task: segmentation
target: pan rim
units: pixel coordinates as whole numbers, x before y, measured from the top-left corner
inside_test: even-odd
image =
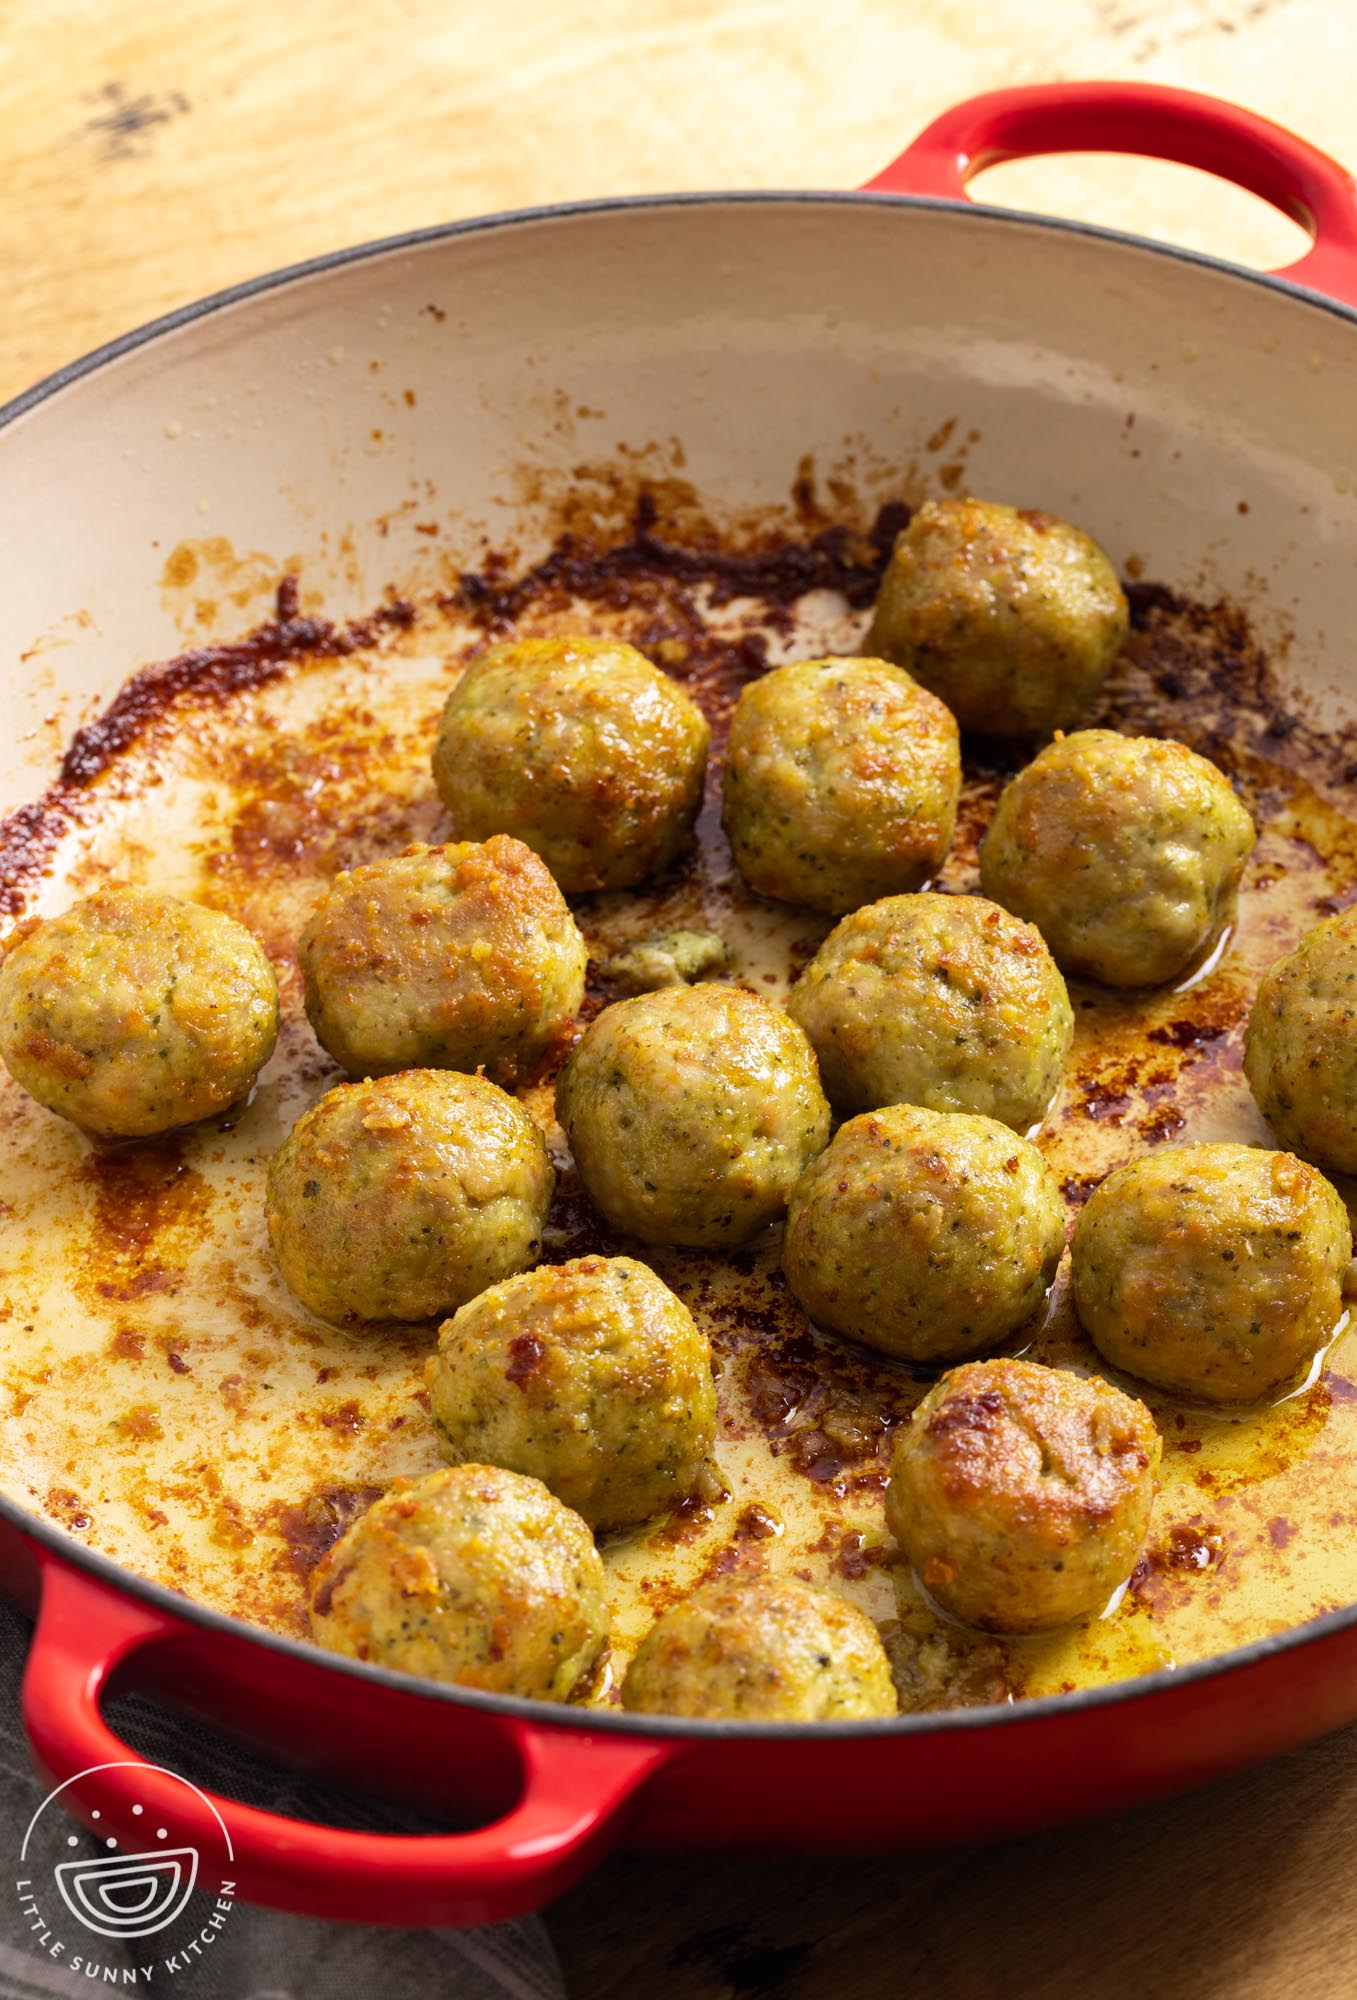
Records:
[[[1099,1686],[1028,1699],[857,1722],[756,1724],[659,1716],[635,1717],[622,1710],[574,1708],[438,1683],[329,1654],[312,1645],[186,1598],[75,1540],[60,1528],[0,1492],[0,1516],[24,1539],[47,1548],[57,1559],[177,1620],[388,1691],[469,1708],[549,1729],[688,1743],[739,1741],[822,1743],[1038,1725],[1065,1715],[1119,1707],[1230,1674],[1357,1626],[1357,1602],[1222,1654]],[[1355,324],[1357,309],[1281,276],[1122,230],[973,201],[847,190],[710,190],[550,203],[436,224],[340,248],[267,271],[159,315],[71,360],[0,406],[0,432],[65,389],[147,345],[217,313],[326,272],[454,238],[582,217],[711,206],[860,206],[976,216],[1060,236],[1092,239],[1248,283]]]
[[[951,215],[965,214],[1061,236],[1081,237],[1189,265],[1223,277],[1242,280],[1349,322],[1357,322],[1357,308],[1282,276],[1124,230],[975,201],[852,190],[780,190],[707,190],[567,201],[494,212],[374,238],[271,269],[163,313],[61,365],[0,406],[0,431],[65,389],[147,345],[209,316],[324,273],[455,238],[583,217],[712,206],[865,206]]]
[[[168,1616],[248,1643],[394,1693],[466,1707],[552,1729],[691,1742],[733,1740],[819,1742],[831,1740],[930,1735],[1027,1724],[1034,1727],[1065,1715],[1122,1706],[1246,1669],[1278,1655],[1327,1638],[1357,1626],[1357,1603],[1337,1608],[1285,1630],[1208,1658],[1063,1693],[860,1721],[760,1723],[630,1714],[622,1709],[591,1708],[492,1693],[436,1681],[332,1654],[311,1642],[279,1633],[188,1598],[73,1540],[67,1532],[0,1493],[0,1521],[8,1521],[21,1536],[47,1547],[57,1559]]]

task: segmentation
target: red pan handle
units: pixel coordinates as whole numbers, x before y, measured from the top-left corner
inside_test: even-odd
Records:
[[[963,199],[968,180],[983,169],[1012,159],[1067,152],[1109,152],[1158,158],[1208,171],[1259,196],[1309,230],[1315,245],[1301,260],[1275,274],[1348,304],[1357,304],[1357,185],[1343,166],[1282,127],[1233,104],[1194,92],[1153,84],[1084,80],[1023,87],[977,95],[945,112],[862,190]]]
[[[302,1822],[190,1789],[143,1760],[110,1730],[99,1709],[110,1675],[143,1649],[183,1632],[172,1618],[51,1557],[45,1557],[40,1616],[23,1681],[23,1715],[35,1759],[56,1784],[78,1777],[66,1796],[78,1811],[97,1808],[103,1825],[135,1829],[130,1807],[172,1815],[175,1827],[204,1852],[221,1852],[221,1825],[230,1837],[236,1892],[242,1899],[328,1919],[398,1926],[472,1924],[499,1921],[538,1907],[569,1887],[617,1837],[624,1808],[641,1783],[674,1753],[668,1745],[510,1721],[522,1767],[522,1791],[516,1804],[494,1824],[470,1832],[427,1836],[358,1832]]]

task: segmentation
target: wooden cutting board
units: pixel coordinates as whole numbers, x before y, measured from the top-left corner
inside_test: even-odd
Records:
[[[0,0],[0,261],[8,293],[0,324],[0,398],[154,314],[263,270],[363,239],[465,215],[570,197],[689,188],[853,186],[874,173],[931,117],[964,95],[1005,84],[1093,74],[1163,81],[1232,97],[1357,161],[1350,109],[1357,72],[1357,11],[1338,0],[1084,0],[1056,6],[1024,0],[712,0],[590,0],[555,10],[524,0],[289,0],[103,0]],[[549,1924],[579,1999],[846,2000],[886,1993],[940,2000],[1178,2000],[1276,2000],[1357,1993],[1357,1894],[1346,1862],[1357,1833],[1357,1729],[1207,1794],[1101,1826],[974,1853],[874,1859],[633,1856],[611,1862],[555,1909]],[[1261,265],[1286,263],[1303,247],[1298,231],[1247,197],[1196,174],[1148,163],[1066,160],[1010,166],[985,181],[985,197],[1125,227]]]

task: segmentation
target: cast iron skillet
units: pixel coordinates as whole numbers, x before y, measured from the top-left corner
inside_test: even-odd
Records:
[[[0,1579],[38,1618],[25,1686],[25,1717],[36,1761],[79,1810],[127,1832],[133,1797],[203,1841],[225,1820],[241,1895],[328,1918],[405,1925],[485,1922],[526,1910],[559,1893],[622,1834],[651,1841],[873,1846],[995,1837],[1163,1796],[1281,1751],[1357,1716],[1357,1606],[1179,1672],[1015,1706],[909,1716],[890,1724],[747,1728],[565,1710],[438,1687],[339,1660],[200,1607],[78,1546],[52,1523],[0,1499]],[[1195,324],[1224,288],[1223,341],[1243,354],[1256,315],[1262,352],[1275,353],[1279,336],[1312,355],[1310,373],[1357,358],[1357,190],[1339,166],[1274,125],[1225,104],[1157,87],[1083,83],[995,93],[949,111],[858,196],[685,197],[508,215],[363,248],[265,278],[163,320],[65,370],[0,413],[13,492],[29,450],[58,490],[90,437],[103,388],[137,387],[195,338],[227,355],[251,326],[286,329],[357,268],[510,269],[527,254],[545,284],[554,241],[569,266],[600,244],[580,318],[605,317],[608,261],[652,224],[689,256],[762,255],[769,240],[800,256],[817,243],[825,260],[804,273],[855,308],[854,256],[872,273],[891,257],[956,289],[968,260],[980,272],[969,322],[998,341],[994,299],[1004,300],[1009,358],[989,379],[1017,404],[1030,392],[1011,322],[1083,267],[1100,304],[1070,295],[1069,314],[1118,339],[1139,310]],[[1316,246],[1284,274],[1260,276],[1125,237],[970,206],[966,178],[1000,159],[1086,149],[1145,154],[1202,167],[1252,190],[1310,229]],[[202,1794],[197,1804],[125,1748],[100,1715],[103,1696],[129,1685],[163,1693],[293,1759],[445,1807],[451,1797],[492,1821],[472,1831],[425,1838],[377,1836],[303,1824]],[[1302,374],[1275,369],[1277,412],[1257,396],[1258,353],[1220,407],[1212,450],[1227,454],[1232,409],[1241,445],[1261,464],[1288,428],[1318,436],[1325,424]],[[9,544],[16,590],[56,549],[41,503]],[[1083,450],[1079,392],[1047,385],[1047,410],[1066,396],[1068,453]],[[1161,574],[1199,499],[1186,489],[1151,573]],[[145,502],[148,465],[135,465],[117,499],[132,516]],[[1335,544],[1334,575],[1351,573],[1340,524],[1326,521],[1319,541]],[[1073,481],[1084,493],[1125,475],[1092,461]],[[832,371],[851,329],[824,342],[820,365]],[[751,370],[762,371],[757,315],[745,335]],[[711,327],[698,314],[677,336],[710,343]],[[856,211],[862,243],[841,251]],[[1201,407],[1223,395],[1214,368]],[[869,330],[884,353],[890,327]],[[1137,523],[1122,545],[1146,541]]]

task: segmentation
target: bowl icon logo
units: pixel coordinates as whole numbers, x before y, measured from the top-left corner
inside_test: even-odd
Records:
[[[152,1935],[168,1927],[183,1912],[197,1879],[198,1855],[194,1846],[183,1847],[60,1862],[53,1871],[60,1895],[68,1910],[84,1927],[104,1937],[130,1939]]]
[[[235,1847],[218,1802],[188,1779],[163,1766],[132,1757],[90,1767],[65,1780],[39,1802],[20,1841],[14,1884],[19,1922],[33,1950],[99,1986],[138,1984],[188,1971],[213,1952],[235,1905]],[[0,1990],[9,1991],[0,1973]]]

